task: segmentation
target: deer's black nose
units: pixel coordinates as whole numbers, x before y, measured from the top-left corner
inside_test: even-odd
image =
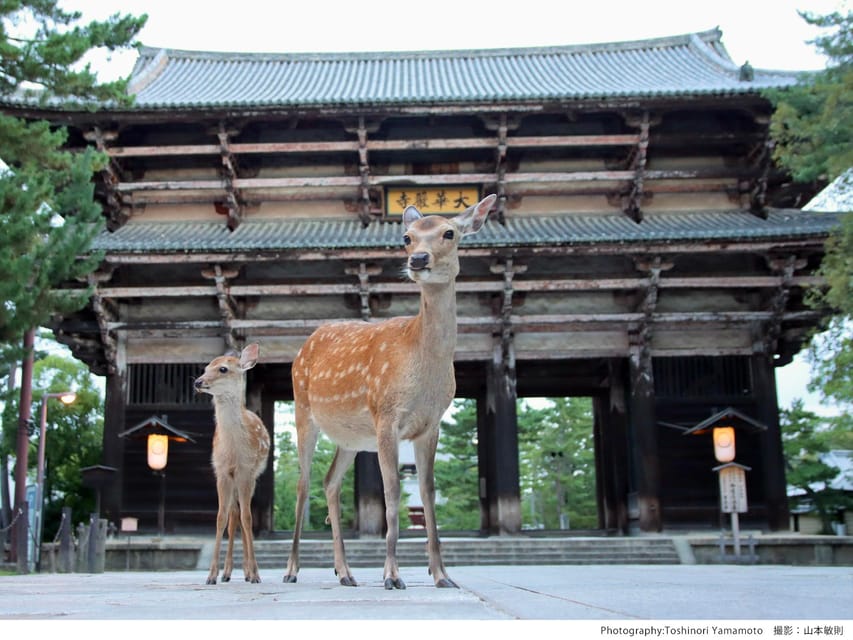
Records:
[[[418,253],[413,253],[409,258],[409,268],[415,270],[420,270],[424,269],[428,266],[429,260],[429,254],[424,252],[420,252]]]

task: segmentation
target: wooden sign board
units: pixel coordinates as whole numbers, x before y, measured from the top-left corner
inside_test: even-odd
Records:
[[[744,469],[737,466],[728,466],[719,470],[719,478],[721,502],[721,511],[724,513],[743,513],[747,512],[746,480]]]
[[[387,187],[385,194],[385,212],[387,217],[396,217],[401,216],[407,207],[413,205],[424,215],[432,214],[457,215],[468,207],[476,204],[479,200],[479,188],[475,186],[449,187],[426,187],[412,186],[410,187]]]

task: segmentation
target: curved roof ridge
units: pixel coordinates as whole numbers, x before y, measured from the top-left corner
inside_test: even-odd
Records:
[[[154,80],[166,66],[169,57],[167,49],[152,50],[153,55],[148,59],[142,57],[142,51],[132,71],[130,80],[127,89],[128,93],[134,94],[140,92]]]
[[[713,42],[719,43],[722,35],[719,27],[700,32],[633,40],[575,44],[461,49],[446,49],[389,51],[385,50],[326,52],[276,52],[220,51],[161,48],[144,45],[140,47],[140,59],[154,57],[162,53],[173,59],[221,60],[258,62],[263,60],[282,61],[321,61],[390,59],[500,57],[507,56],[585,53],[671,47],[688,45],[694,38],[706,43]],[[148,64],[142,64],[143,70],[147,69]],[[134,69],[134,74],[141,73]]]
[[[793,85],[800,74],[789,71],[743,73],[722,45],[720,28],[700,32],[621,42],[534,47],[430,51],[338,53],[239,53],[142,48],[132,76],[130,90],[136,97],[135,108],[258,107],[304,106],[309,108],[378,105],[518,102],[664,96],[755,94],[765,89]]]

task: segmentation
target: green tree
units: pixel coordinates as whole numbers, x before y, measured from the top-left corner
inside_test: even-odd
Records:
[[[274,472],[274,528],[281,530],[293,530],[295,523],[295,501],[299,476],[299,465],[297,447],[292,429],[282,429],[276,436],[277,457]],[[334,456],[336,447],[326,436],[320,435],[312,462],[308,503],[308,516],[303,525],[304,531],[331,529],[326,522],[328,512],[323,481]],[[354,470],[352,466],[345,475],[341,492],[341,516],[342,528],[353,528],[355,517],[354,486]],[[292,403],[283,403],[281,422],[292,427],[293,416]]]
[[[44,503],[43,539],[52,540],[60,527],[62,507],[70,507],[74,519],[78,522],[87,520],[95,505],[95,491],[83,486],[81,469],[98,464],[101,458],[103,430],[103,395],[85,365],[72,358],[54,354],[42,354],[34,361],[33,382],[33,426],[30,436],[28,461],[29,473],[34,479],[38,462],[40,403],[45,393],[76,392],[74,403],[66,405],[54,398],[47,399],[47,412],[45,446]],[[13,394],[5,400],[4,414],[17,416],[19,395]]]
[[[853,192],[853,93],[853,14],[836,12],[824,16],[800,13],[807,22],[825,30],[813,43],[829,60],[825,70],[805,75],[797,87],[767,93],[775,108],[770,125],[771,135],[775,141],[774,158],[798,181],[815,181],[825,184],[841,176],[841,189],[849,197]],[[838,232],[830,236],[819,272],[827,286],[810,290],[808,300],[813,307],[828,310],[833,314],[810,342],[808,354],[812,370],[811,389],[818,391],[843,409],[835,421],[851,428],[849,408],[853,405],[853,335],[851,321],[853,317],[853,213],[846,213]]]
[[[833,422],[804,409],[802,400],[796,400],[788,410],[783,410],[780,415],[784,451],[787,468],[787,480],[789,485],[799,490],[802,497],[797,499],[802,505],[816,510],[822,522],[822,533],[831,534],[833,515],[839,509],[848,509],[853,507],[853,500],[841,490],[832,487],[831,483],[840,476],[840,469],[825,462],[823,457],[832,447],[839,435],[837,426],[833,426]],[[844,436],[849,437],[849,432],[845,430]]]
[[[81,62],[92,49],[114,50],[129,46],[148,18],[115,15],[107,20],[81,24],[81,13],[63,11],[54,0],[13,0],[0,3],[0,101],[5,106],[0,115],[0,154],[6,167],[0,174],[0,299],[0,375],[21,356],[19,343],[25,331],[45,324],[54,313],[68,313],[81,307],[88,300],[88,290],[57,291],[58,284],[90,274],[100,258],[88,252],[92,240],[104,224],[100,208],[94,201],[92,175],[107,162],[104,156],[91,150],[73,154],[64,148],[68,133],[44,121],[16,117],[15,107],[25,104],[93,106],[101,101],[128,104],[127,80],[99,83],[89,64]]]
[[[442,421],[438,451],[435,466],[436,488],[437,493],[436,518],[441,528],[461,530],[478,530],[480,526],[479,481],[477,447],[477,426],[476,403],[473,399],[454,400],[452,417]]]
[[[816,180],[827,183],[853,166],[853,72],[853,14],[834,13],[823,16],[801,11],[801,16],[810,24],[826,30],[812,42],[830,61],[825,70],[818,73],[804,75],[801,83],[793,88],[767,92],[775,107],[770,126],[770,133],[775,142],[774,158],[791,173],[795,180],[805,182]]]
[[[592,404],[588,398],[553,398],[543,407],[535,408],[526,403],[521,404],[519,415],[519,442],[522,492],[523,496],[522,516],[524,525],[549,529],[572,528],[596,528],[598,524],[595,490],[595,469]]]

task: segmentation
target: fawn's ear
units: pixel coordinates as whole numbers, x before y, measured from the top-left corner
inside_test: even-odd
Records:
[[[423,217],[419,210],[415,206],[409,205],[405,210],[402,217],[402,220],[406,229],[410,228],[413,223],[417,220]]]
[[[485,222],[489,212],[497,199],[496,194],[490,194],[484,198],[478,203],[470,207],[453,219],[455,221],[463,235],[473,234],[478,232],[482,227]]]
[[[259,346],[257,343],[253,343],[246,346],[243,350],[240,357],[240,366],[244,371],[253,368],[257,363],[259,355]]]

